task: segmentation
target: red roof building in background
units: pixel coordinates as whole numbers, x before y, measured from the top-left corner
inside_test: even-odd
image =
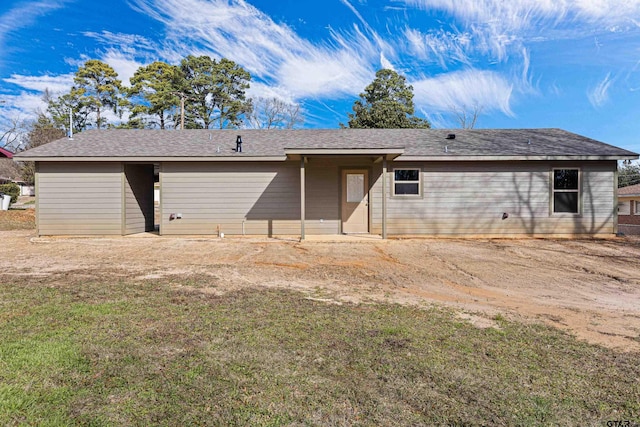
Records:
[[[628,235],[640,235],[640,184],[636,184],[634,185],[618,188],[618,215],[619,231]]]
[[[13,153],[5,149],[1,148],[0,149],[0,158],[9,158],[9,159],[13,158]]]

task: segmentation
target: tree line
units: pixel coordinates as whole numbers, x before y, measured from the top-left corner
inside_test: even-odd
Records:
[[[69,93],[54,98],[46,92],[47,111],[56,127],[64,128],[71,122],[75,131],[111,126],[127,128],[189,129],[236,128],[243,126],[255,128],[292,128],[303,122],[299,105],[286,103],[277,99],[247,98],[246,91],[250,86],[251,74],[234,62],[224,58],[216,60],[206,56],[190,56],[182,60],[178,66],[159,61],[140,67],[130,79],[130,86],[124,87],[113,67],[99,60],[89,60],[75,72],[74,84]],[[363,128],[429,128],[429,121],[414,116],[413,88],[406,83],[405,77],[392,70],[382,69],[354,103],[347,124],[340,127]],[[108,110],[119,119],[119,124],[110,123],[104,113]],[[124,112],[128,112],[126,121],[122,120]]]
[[[190,56],[185,57],[177,66],[159,61],[140,67],[131,78],[129,86],[124,86],[117,73],[110,65],[98,60],[88,60],[75,72],[72,89],[67,93],[56,97],[46,92],[47,112],[56,128],[68,128],[71,122],[74,131],[79,132],[92,128],[100,129],[107,127],[133,128],[186,129],[236,128],[243,126],[258,128],[292,128],[302,123],[299,105],[287,103],[277,99],[247,98],[246,91],[250,86],[251,74],[234,62],[224,58],[218,60],[205,56]]]

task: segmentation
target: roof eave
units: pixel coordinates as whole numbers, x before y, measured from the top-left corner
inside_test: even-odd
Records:
[[[499,156],[501,155],[485,156],[459,155],[452,153],[447,155],[433,156],[411,156],[403,155],[394,160],[399,161],[584,161],[627,160],[633,160],[638,159],[638,155],[584,155],[580,156],[576,155],[562,155],[554,156],[536,155],[532,156],[528,155],[524,156],[512,155]]]
[[[169,161],[178,162],[250,162],[274,162],[287,160],[287,156],[187,156],[183,157],[173,156],[141,157],[140,156],[106,157],[84,156],[71,157],[59,156],[16,156],[14,160],[23,161],[52,162],[118,162],[122,161],[127,162],[165,162]]]

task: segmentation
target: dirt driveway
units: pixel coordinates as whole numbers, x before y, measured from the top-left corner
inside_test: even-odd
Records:
[[[135,280],[167,280],[175,286],[201,292],[223,293],[244,287],[275,287],[301,290],[309,298],[325,300],[329,303],[381,301],[423,305],[436,303],[461,308],[461,316],[481,327],[495,326],[495,315],[527,321],[541,321],[561,328],[591,342],[625,350],[640,351],[640,239],[625,238],[606,240],[448,240],[430,239],[327,243],[255,238],[173,238],[156,236],[112,238],[38,238],[28,231],[0,231],[0,240],[3,255],[0,259],[0,281],[35,282],[54,286],[68,284],[69,278],[108,281],[120,278]]]

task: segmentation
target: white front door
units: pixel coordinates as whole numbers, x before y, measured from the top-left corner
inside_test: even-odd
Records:
[[[343,170],[342,175],[342,233],[369,233],[368,187],[368,170]]]

